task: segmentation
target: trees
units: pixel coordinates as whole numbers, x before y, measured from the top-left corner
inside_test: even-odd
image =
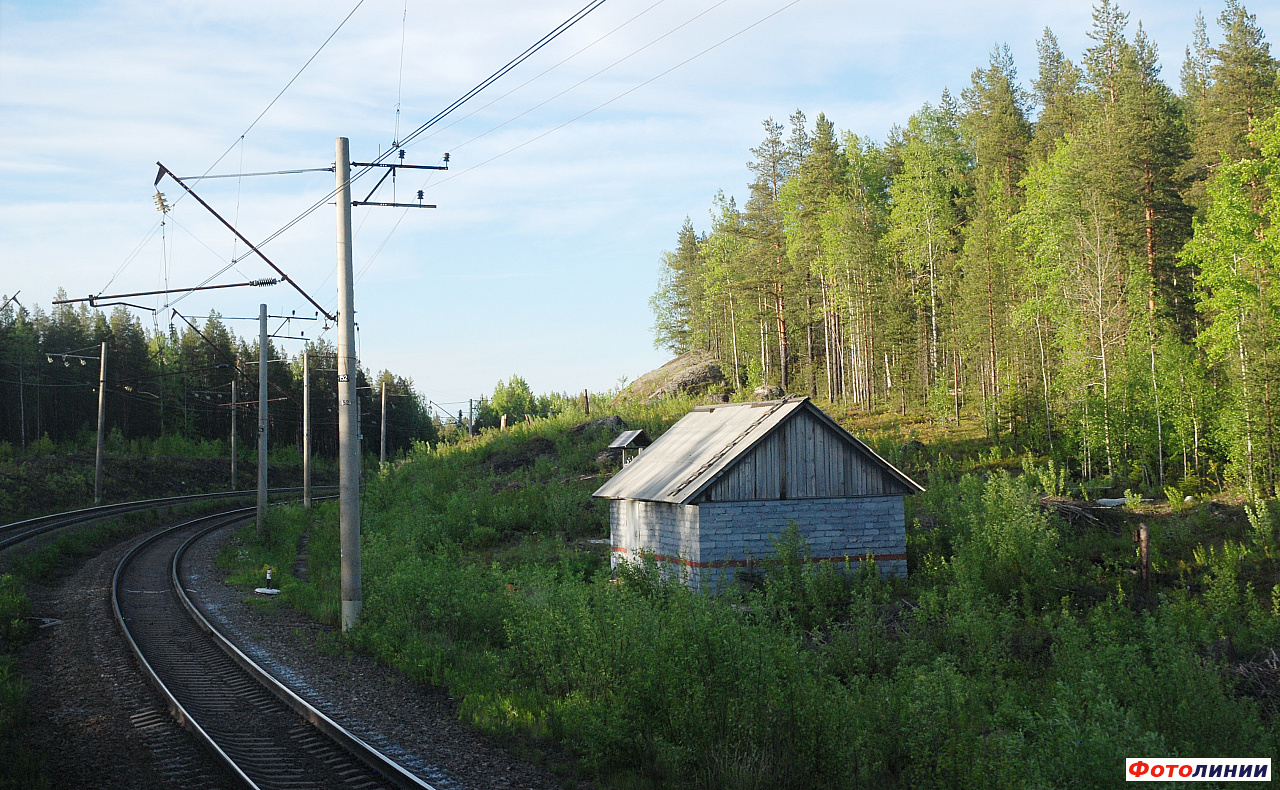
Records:
[[[1090,46],[1075,65],[1047,28],[1039,43],[1039,68],[1030,93],[1022,91],[1009,50],[997,47],[954,102],[948,92],[893,129],[883,147],[837,128],[824,114],[809,128],[797,112],[788,137],[782,125],[766,119],[764,141],[752,151],[750,197],[741,213],[732,198],[717,195],[707,236],[686,225],[667,271],[697,270],[701,275],[664,304],[687,304],[688,320],[707,330],[698,343],[735,368],[740,386],[768,381],[869,409],[894,409],[948,420],[983,419],[991,435],[1071,459],[1085,476],[1158,489],[1169,475],[1201,475],[1229,455],[1239,476],[1273,488],[1280,457],[1273,425],[1277,328],[1270,321],[1271,177],[1266,120],[1276,112],[1276,64],[1253,17],[1235,0],[1219,16],[1223,42],[1214,47],[1199,17],[1192,31],[1178,95],[1163,81],[1154,42],[1111,0],[1094,7]],[[1213,398],[1215,386],[1228,386],[1229,399]]]
[[[695,327],[694,309],[700,302],[698,275],[699,264],[697,247],[699,240],[691,222],[687,217],[678,235],[676,250],[665,254],[663,258],[659,288],[649,301],[655,316],[654,330],[655,345],[677,354],[684,353],[694,347]]]
[[[910,291],[914,303],[918,338],[918,365],[898,368],[902,378],[914,378],[923,400],[946,376],[944,355],[955,352],[953,342],[943,349],[944,335],[954,334],[948,332],[957,252],[960,244],[961,200],[968,192],[967,176],[971,166],[970,156],[962,145],[956,108],[946,91],[938,108],[927,104],[911,118],[895,151],[900,163],[890,188],[891,203],[889,235],[902,266],[902,285]]]
[[[1272,232],[1280,215],[1280,120],[1275,115],[1251,134],[1248,143],[1259,151],[1259,156],[1221,164],[1208,185],[1205,219],[1196,221],[1195,234],[1183,251],[1184,258],[1198,268],[1197,290],[1198,308],[1206,323],[1197,340],[1211,363],[1223,364],[1234,408],[1225,410],[1222,430],[1236,471],[1251,490],[1264,489],[1268,495],[1275,496],[1277,472],[1276,420],[1280,410],[1276,388],[1277,363],[1274,343],[1278,332],[1277,317],[1280,304],[1274,287],[1280,250]],[[1261,188],[1268,196],[1259,206],[1258,192]]]
[[[106,423],[125,440],[177,435],[193,440],[223,440],[229,437],[231,380],[240,375],[240,440],[249,447],[255,430],[252,414],[257,369],[243,364],[257,358],[257,349],[235,335],[215,311],[194,326],[144,328],[140,321],[120,306],[108,315],[99,310],[59,306],[49,313],[11,303],[0,310],[0,432],[0,441],[20,447],[45,435],[62,447],[90,446],[97,411],[98,352],[103,340],[108,344]],[[312,341],[305,346],[312,355],[313,445],[319,454],[336,453],[336,384],[332,371],[325,375],[318,370],[335,368],[332,344]],[[301,443],[301,366],[299,353],[296,364],[272,364],[268,370],[272,398],[282,398],[269,410],[273,445]],[[406,396],[389,408],[393,415],[389,435],[392,448],[407,448],[413,441],[432,437],[434,429],[410,381],[395,376],[393,386]],[[362,414],[378,415],[368,388],[361,391]],[[288,358],[288,354],[272,345],[267,356],[272,360]],[[238,359],[243,365],[238,375],[234,363]]]
[[[988,67],[974,71],[971,86],[961,94],[966,108],[960,123],[973,163],[971,215],[965,229],[959,294],[962,304],[956,312],[967,318],[958,332],[964,348],[985,350],[980,354],[971,352],[969,364],[975,368],[989,433],[999,433],[1001,394],[1014,387],[1021,372],[1014,369],[1009,328],[1010,310],[1016,298],[1011,286],[1017,281],[1020,262],[1010,224],[1019,207],[1032,128],[1026,114],[1027,98],[1018,85],[1011,53],[1006,47],[993,50]],[[959,420],[962,361],[958,348],[954,366],[954,411]]]

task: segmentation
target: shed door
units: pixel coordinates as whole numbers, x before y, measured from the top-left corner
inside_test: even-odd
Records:
[[[630,544],[629,548],[636,549],[641,548],[640,537],[640,521],[638,513],[638,502],[634,500],[628,500],[626,510],[626,534],[630,540]]]

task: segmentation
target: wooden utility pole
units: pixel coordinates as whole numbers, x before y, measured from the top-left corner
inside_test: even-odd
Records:
[[[303,423],[302,444],[303,466],[303,507],[311,508],[311,487],[310,406],[309,352],[303,351]]]
[[[259,317],[260,327],[258,433],[258,459],[256,527],[259,536],[264,535],[266,526],[268,473],[268,330],[267,305],[261,304]]]
[[[237,431],[238,393],[237,382],[240,365],[237,359],[231,383],[231,419],[230,442],[230,464],[231,480],[230,491],[236,491],[238,487],[238,470],[237,466],[238,448]]]
[[[360,479],[360,453],[356,391],[358,364],[356,356],[354,309],[349,140],[340,136],[336,141],[335,157],[337,223],[337,257],[338,325],[337,342],[339,421],[340,546],[341,630],[346,633],[356,625],[362,606],[359,485]]]
[[[386,462],[387,419],[387,381],[384,379],[381,385],[381,403],[380,426],[380,468],[385,466]]]
[[[468,423],[467,430],[468,436],[474,436],[474,399],[469,399],[468,418]]]
[[[590,416],[590,406],[589,393],[587,389],[584,389],[582,397],[583,401],[585,416],[589,418]]]
[[[95,506],[101,504],[102,496],[104,443],[105,435],[105,369],[107,354],[107,344],[104,340],[101,345],[100,360],[100,374],[98,392],[98,408],[94,500]]]

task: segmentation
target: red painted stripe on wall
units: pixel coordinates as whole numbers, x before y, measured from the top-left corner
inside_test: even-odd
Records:
[[[735,560],[700,562],[691,561],[680,557],[671,557],[666,555],[654,554],[653,558],[658,561],[668,562],[688,567],[699,568],[748,567],[748,560]],[[846,555],[827,557],[812,557],[810,562],[861,562],[869,558],[873,559],[877,562],[908,559],[904,552],[891,554],[861,555]],[[613,545],[612,550],[616,552],[627,553],[627,548]],[[751,561],[756,565],[760,561]]]

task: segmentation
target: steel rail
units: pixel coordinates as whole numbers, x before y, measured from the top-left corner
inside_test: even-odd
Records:
[[[243,516],[247,520],[249,513],[255,512],[257,508],[242,508],[235,510],[184,522],[164,530],[138,543],[125,554],[113,573],[111,592],[112,606],[117,625],[121,630],[146,677],[162,696],[171,714],[178,724],[192,733],[199,741],[212,750],[217,758],[238,778],[253,790],[261,790],[202,727],[188,713],[185,708],[163,682],[144,654],[127,625],[120,606],[119,585],[121,573],[131,558],[156,538],[200,521],[221,518],[225,521],[218,526],[236,522],[238,516]]]
[[[212,625],[186,593],[178,568],[184,552],[197,541],[212,531],[249,518],[255,508],[241,508],[188,520],[158,532],[132,547],[117,565],[112,582],[112,605],[116,621],[149,681],[161,695],[174,719],[210,749],[245,786],[254,790],[263,790],[263,786],[250,777],[251,769],[239,765],[211,732],[193,717],[145,656],[141,646],[130,630],[121,607],[120,580],[125,568],[136,555],[154,542],[179,530],[194,529],[194,533],[180,544],[169,561],[168,578],[179,603],[199,629],[246,674],[333,743],[334,747],[346,753],[394,787],[415,790],[435,790],[432,786],[421,780],[325,715],[251,660]]]
[[[187,495],[117,503],[35,517],[0,526],[0,550],[53,530],[102,518],[150,509],[206,501],[254,496],[254,490],[246,490]],[[302,487],[287,487],[268,490],[268,496],[300,492]],[[313,486],[313,490],[331,490],[336,486]]]
[[[370,768],[397,787],[407,790],[435,790],[432,786],[415,776],[303,699],[290,688],[261,667],[214,627],[195,603],[190,599],[179,575],[179,565],[183,555],[192,544],[223,525],[216,524],[201,530],[186,540],[175,552],[171,564],[171,580],[180,602],[200,628],[242,669],[270,691],[288,707]]]

